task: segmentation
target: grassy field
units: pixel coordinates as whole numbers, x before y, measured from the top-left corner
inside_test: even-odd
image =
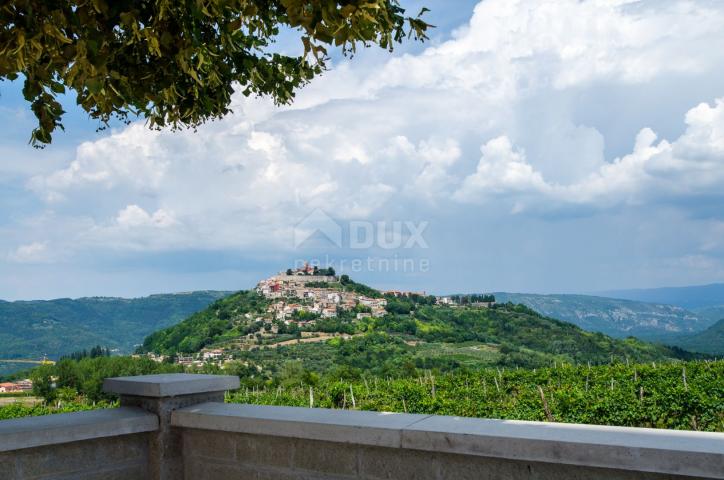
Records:
[[[482,365],[493,365],[500,357],[498,346],[475,342],[467,342],[454,344],[446,343],[426,343],[422,342],[416,344],[415,356],[418,358],[445,358],[457,361],[462,366],[470,368],[478,368]]]

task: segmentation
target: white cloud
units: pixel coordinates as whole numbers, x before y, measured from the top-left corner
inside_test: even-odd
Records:
[[[115,187],[124,186],[135,189],[152,190],[160,184],[169,165],[168,150],[162,143],[157,141],[162,134],[148,129],[140,122],[105,138],[92,142],[84,142],[78,147],[75,158],[66,168],[56,171],[49,175],[39,175],[30,179],[29,187],[52,202],[64,199],[63,193],[76,188],[97,186],[107,191]]]
[[[563,89],[595,81],[634,83],[647,82],[661,73],[674,72],[689,74],[708,70],[722,58],[724,51],[712,52],[710,48],[713,38],[721,42],[724,13],[719,4],[702,1],[618,0],[487,0],[478,4],[469,25],[459,30],[455,38],[418,56],[409,55],[388,62],[382,74],[373,78],[375,82],[383,78],[382,85],[442,88],[460,88],[472,91],[485,98],[515,97],[532,89],[548,87]]]
[[[536,193],[545,194],[552,188],[544,180],[541,174],[535,171],[531,165],[526,161],[524,153],[519,150],[514,150],[508,137],[503,136],[491,140],[481,147],[482,156],[475,173],[465,178],[462,185],[454,194],[454,198],[464,202],[499,195],[509,195]]]
[[[15,250],[7,255],[7,259],[12,262],[19,263],[43,263],[49,261],[47,245],[45,242],[33,242],[31,243],[18,246]]]
[[[96,141],[83,143],[66,167],[32,177],[28,184],[59,216],[92,218],[92,226],[71,234],[78,246],[91,244],[117,248],[292,249],[292,225],[317,207],[342,220],[410,214],[439,205],[469,221],[464,203],[488,203],[505,212],[547,212],[579,207],[602,209],[704,195],[720,195],[724,184],[722,103],[697,106],[686,115],[686,132],[674,141],[660,140],[642,123],[633,152],[607,163],[603,154],[617,118],[600,125],[584,125],[573,112],[581,93],[590,89],[655,83],[662,76],[678,75],[684,80],[715,74],[724,57],[724,6],[708,1],[539,0],[486,0],[478,5],[469,23],[450,39],[417,55],[403,55],[377,64],[343,63],[301,91],[294,105],[277,109],[270,101],[234,96],[233,115],[192,132],[154,132],[137,123]],[[617,108],[596,97],[576,109],[596,111]]]
[[[129,205],[119,212],[116,218],[116,222],[121,228],[149,227],[166,228],[178,224],[171,214],[160,208],[152,214],[150,214],[140,207],[136,205]]]
[[[474,174],[468,176],[453,197],[461,202],[482,202],[499,195],[514,196],[518,212],[525,207],[520,202],[527,202],[534,209],[555,209],[564,204],[590,205],[599,208],[607,208],[623,204],[639,204],[652,201],[676,201],[683,196],[695,197],[724,196],[721,188],[724,184],[724,99],[717,99],[713,105],[702,104],[690,110],[686,115],[687,128],[684,134],[672,143],[665,140],[657,141],[657,135],[649,128],[642,129],[637,136],[633,150],[630,154],[605,164],[578,182],[563,184],[547,180],[528,163],[523,152],[514,149],[507,137],[499,137],[482,146],[483,155]]]

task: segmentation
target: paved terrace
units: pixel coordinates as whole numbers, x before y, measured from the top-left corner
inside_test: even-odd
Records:
[[[0,421],[0,479],[99,479],[107,480],[248,479],[311,480],[354,479],[434,480],[447,479],[649,479],[724,478],[724,434],[547,423],[489,420],[438,416],[227,404],[223,403],[224,391],[239,387],[238,377],[177,374],[106,379],[105,390],[121,395],[121,408],[115,409]]]

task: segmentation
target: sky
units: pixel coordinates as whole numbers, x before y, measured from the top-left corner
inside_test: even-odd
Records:
[[[564,293],[724,282],[724,3],[714,0],[455,0],[403,1],[412,13],[428,5],[427,20],[436,26],[428,42],[403,44],[392,53],[376,48],[365,49],[351,59],[334,54],[331,69],[300,91],[293,105],[276,107],[269,100],[234,95],[232,115],[190,132],[150,131],[142,120],[103,131],[67,97],[65,131],[56,134],[52,146],[37,151],[27,144],[34,121],[17,82],[0,82],[0,298],[7,300],[91,296],[138,296],[154,293],[209,289],[237,290],[253,287],[259,279],[308,259],[380,288],[444,293],[501,291]],[[298,39],[287,33],[276,48],[293,53],[300,49]]]

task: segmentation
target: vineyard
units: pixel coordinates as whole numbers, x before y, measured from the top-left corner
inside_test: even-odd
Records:
[[[683,363],[586,366],[558,365],[552,368],[528,370],[520,369],[491,369],[470,373],[457,373],[435,376],[428,373],[418,378],[397,379],[372,377],[359,380],[336,380],[280,385],[275,387],[244,389],[229,396],[227,402],[401,412],[491,418],[712,431],[724,431],[724,361],[692,361]]]
[[[304,370],[264,383],[257,383],[250,377],[242,377],[243,388],[226,396],[228,402],[255,404],[403,412],[474,417],[712,431],[724,432],[724,361],[690,361],[684,362],[633,364],[620,363],[599,366],[560,364],[542,369],[495,368],[434,374],[427,370],[417,377],[395,378],[368,375],[341,379]],[[60,389],[43,404],[28,406],[17,404],[0,407],[0,420],[5,419],[115,406],[114,398],[99,394],[102,377],[129,373],[140,374],[164,371],[165,366],[142,360],[119,358],[85,359],[81,364],[87,367],[95,365],[92,377],[83,381],[84,387],[77,390],[67,386]],[[57,379],[64,384],[67,380],[61,375]]]
[[[3,406],[0,406],[0,420],[4,420],[32,416],[39,416],[60,413],[66,413],[93,410],[115,406],[116,405],[105,402],[95,403],[84,401],[74,401],[65,403],[57,403],[50,405],[46,404],[26,405],[19,402]]]

